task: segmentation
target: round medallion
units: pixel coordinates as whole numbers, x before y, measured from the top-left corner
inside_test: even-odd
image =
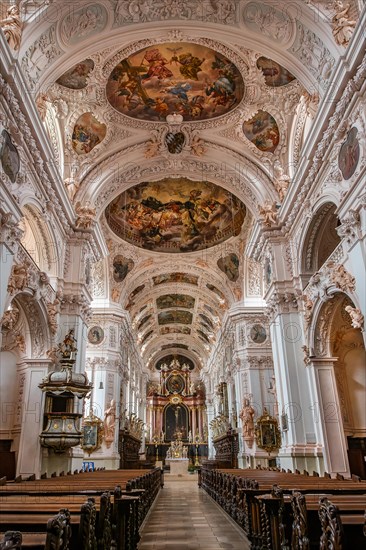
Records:
[[[263,326],[259,324],[254,324],[256,325],[253,325],[250,331],[250,336],[251,340],[257,344],[261,344],[262,343],[266,340],[267,336],[266,330]]]
[[[174,394],[179,394],[184,390],[185,384],[183,379],[182,376],[173,374],[167,379],[166,386],[169,393]]]
[[[99,326],[94,326],[89,329],[88,334],[88,342],[94,345],[98,345],[103,341],[104,337],[104,333],[103,329]]]

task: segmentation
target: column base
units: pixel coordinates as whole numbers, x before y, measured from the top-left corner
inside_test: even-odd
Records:
[[[297,469],[301,472],[306,469],[311,475],[313,471],[319,472],[319,475],[323,475],[325,470],[323,454],[323,450],[321,446],[317,445],[294,445],[281,448],[278,454],[279,463],[281,468],[294,470]]]

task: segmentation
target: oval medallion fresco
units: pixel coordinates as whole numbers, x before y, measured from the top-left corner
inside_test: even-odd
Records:
[[[357,127],[353,127],[349,132],[347,136],[346,140],[342,145],[340,149],[338,161],[339,167],[345,180],[349,180],[354,173],[357,167],[359,161],[360,153],[360,147],[359,142],[357,137],[358,131]]]
[[[88,153],[104,139],[106,134],[107,128],[105,124],[101,123],[89,112],[87,112],[80,116],[75,125],[72,136],[72,145],[75,152],[80,155]]]
[[[273,153],[279,144],[280,135],[278,126],[274,117],[265,111],[259,110],[250,120],[244,122],[243,129],[245,136],[260,150],[264,152],[269,152]]]
[[[165,121],[167,114],[180,113],[186,121],[211,119],[227,113],[238,105],[244,95],[244,83],[238,68],[223,55],[209,48],[197,44],[180,42],[178,43],[166,43],[143,49],[119,62],[110,75],[106,87],[107,99],[117,111],[137,119],[155,121]]]
[[[105,210],[106,219],[110,227],[119,237],[136,246],[158,252],[191,252],[211,247],[239,234],[246,214],[246,207],[238,198],[215,184],[207,182],[194,182],[186,178],[166,178],[157,182],[142,183],[126,191],[114,199]]]
[[[89,59],[85,59],[85,60],[75,65],[70,69],[63,74],[60,78],[56,80],[56,83],[70,89],[84,89],[87,85],[87,77],[94,68],[94,64],[93,60]]]
[[[291,74],[288,70],[276,62],[268,58],[264,57],[260,57],[257,61],[257,67],[262,70],[267,86],[274,87],[279,87],[284,86],[295,80],[295,76]]]

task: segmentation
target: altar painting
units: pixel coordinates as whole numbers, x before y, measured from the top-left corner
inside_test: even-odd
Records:
[[[190,328],[186,326],[180,327],[169,327],[165,326],[161,328],[160,329],[160,333],[161,335],[174,334],[180,334],[189,335],[191,334],[191,330]]]
[[[246,207],[238,198],[215,184],[207,182],[195,182],[183,177],[178,178],[166,178],[159,181],[142,183],[123,192],[108,205],[105,212],[107,222],[117,236],[136,246],[158,252],[170,252],[174,253],[189,252],[209,248],[239,234],[246,214]]]
[[[80,116],[75,124],[72,136],[72,146],[75,152],[79,155],[86,154],[92,151],[98,144],[102,142],[106,135],[107,127],[104,123],[100,123],[89,111]]]
[[[189,295],[177,294],[169,294],[167,295],[159,296],[156,301],[158,309],[163,309],[175,307],[192,309],[195,304],[195,299]]]
[[[169,442],[178,439],[183,440],[187,440],[189,430],[187,408],[183,405],[168,405],[164,411],[164,420],[165,436],[165,440]]]
[[[90,59],[86,59],[81,62],[76,64],[62,75],[59,79],[56,80],[56,83],[70,89],[82,89],[86,87],[88,82],[87,78],[88,76],[94,68],[94,62]]]
[[[158,324],[160,325],[173,324],[177,323],[178,324],[191,324],[192,322],[193,316],[191,312],[182,310],[178,310],[174,311],[170,311],[162,312],[158,314]]]
[[[265,57],[260,57],[257,61],[257,67],[262,70],[267,86],[274,87],[279,87],[284,86],[295,80],[295,76],[291,74],[288,70],[273,60]]]
[[[160,284],[175,283],[180,283],[189,284],[197,286],[198,284],[198,277],[190,274],[177,272],[167,274],[163,274],[153,277],[153,282],[155,286]]]
[[[278,126],[274,117],[265,111],[259,110],[256,115],[249,120],[244,122],[243,129],[245,135],[260,151],[273,153],[279,144],[280,135]]]
[[[174,42],[160,44],[140,50],[119,62],[109,76],[106,88],[108,102],[119,112],[134,118],[151,121],[165,121],[168,114],[177,113],[182,115],[186,121],[211,119],[228,113],[239,104],[244,94],[244,84],[241,74],[235,65],[222,54],[204,46],[192,43]]]

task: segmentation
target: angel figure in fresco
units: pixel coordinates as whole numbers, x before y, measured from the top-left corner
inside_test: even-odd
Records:
[[[22,26],[20,17],[19,8],[17,5],[13,5],[8,8],[7,12],[7,16],[2,20],[0,20],[0,26],[10,47],[15,50],[19,50],[22,30]]]
[[[160,80],[167,78],[171,78],[173,75],[172,71],[165,66],[170,62],[165,58],[163,57],[158,48],[153,48],[153,49],[146,51],[142,63],[147,62],[149,66],[146,74],[142,75],[143,80],[147,80],[156,77]]]
[[[198,80],[198,73],[202,71],[201,66],[205,59],[199,59],[198,57],[194,56],[189,52],[179,55],[178,61],[181,66],[180,68],[180,72],[185,78],[193,80]]]

